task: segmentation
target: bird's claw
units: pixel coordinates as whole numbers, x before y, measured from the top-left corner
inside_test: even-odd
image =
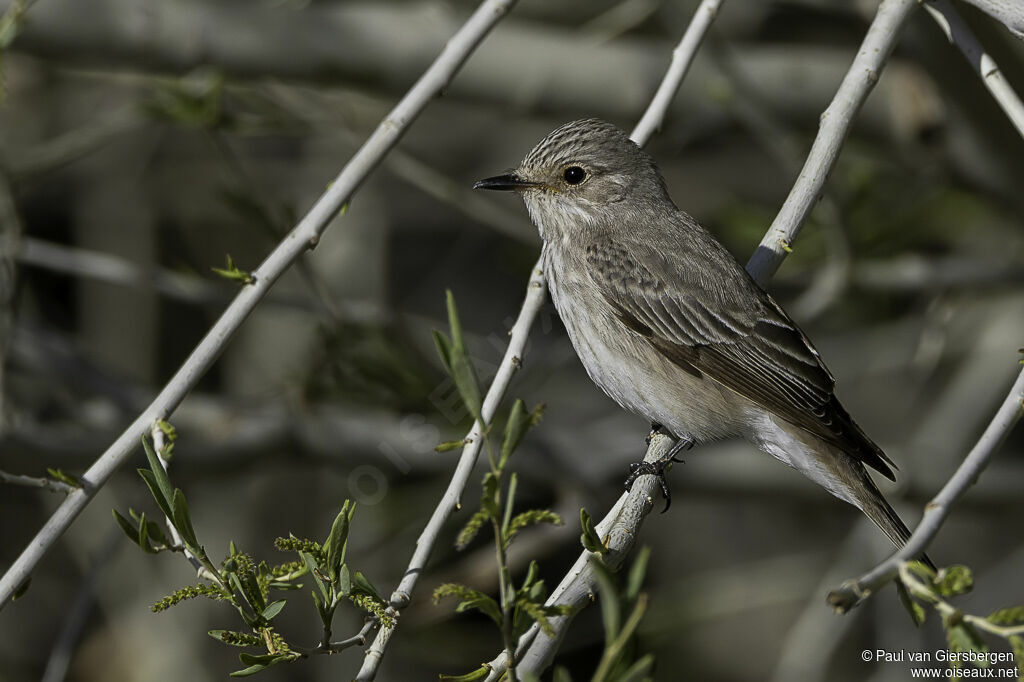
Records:
[[[625,482],[625,488],[627,492],[631,491],[632,486],[639,477],[643,475],[652,475],[657,477],[658,481],[665,503],[662,513],[667,512],[671,504],[671,494],[667,482],[664,471],[669,462],[677,460],[672,458],[653,463],[645,461],[630,463],[630,473]]]

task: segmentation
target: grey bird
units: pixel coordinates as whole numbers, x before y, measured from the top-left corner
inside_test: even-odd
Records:
[[[673,203],[655,161],[617,127],[595,118],[563,124],[538,143],[513,172],[479,181],[473,188],[519,192],[543,240],[544,272],[555,307],[590,378],[619,405],[666,429],[677,441],[659,469],[644,468],[633,473],[661,473],[669,458],[693,444],[740,436],[864,512],[899,547],[911,533],[869,477],[866,466],[894,481],[892,461],[856,424],[834,395],[834,378],[800,328],[709,232]]]

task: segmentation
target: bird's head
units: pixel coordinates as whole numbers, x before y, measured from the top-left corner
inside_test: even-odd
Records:
[[[567,237],[577,230],[585,230],[614,218],[615,212],[635,210],[652,202],[659,204],[669,200],[661,175],[652,159],[616,126],[598,119],[584,119],[568,123],[551,132],[530,151],[519,166],[510,173],[481,180],[474,185],[474,189],[515,191],[521,194],[534,221],[546,242],[555,237]]]

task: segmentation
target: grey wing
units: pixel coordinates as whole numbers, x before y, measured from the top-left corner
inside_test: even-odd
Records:
[[[716,284],[705,275],[678,268],[645,244],[597,241],[585,248],[588,265],[598,289],[624,325],[643,337],[664,357],[691,374],[704,375],[741,395],[779,417],[837,446],[892,480],[892,461],[865,435],[834,396],[834,380],[812,345],[786,313],[758,286],[723,248],[706,265],[730,281]]]

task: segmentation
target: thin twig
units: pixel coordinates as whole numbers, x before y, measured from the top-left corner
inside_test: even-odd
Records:
[[[1024,412],[1024,369],[1022,369],[1011,390],[982,435],[953,475],[937,495],[926,505],[923,518],[905,545],[880,564],[858,578],[848,581],[828,595],[828,602],[837,612],[844,613],[855,607],[871,594],[894,578],[898,573],[901,564],[921,555],[938,532],[949,514],[952,506],[980,476],[998,446]]]
[[[854,119],[876,82],[896,42],[898,35],[918,4],[917,0],[883,0],[868,30],[855,58],[829,106],[821,116],[818,133],[801,171],[781,209],[747,265],[748,272],[761,284],[769,280],[791,249],[791,245],[820,196],[826,181],[837,160],[841,148]]]
[[[45,489],[55,493],[68,494],[76,490],[76,488],[64,482],[49,478],[43,477],[35,477],[17,474],[11,474],[0,470],[0,483]]]
[[[993,58],[988,54],[948,0],[933,0],[925,3],[924,7],[932,18],[937,22],[949,41],[958,47],[998,104],[1004,111],[1019,133],[1024,137],[1024,104],[1006,80]]]
[[[397,611],[406,606],[447,518],[459,507],[459,501],[473,471],[483,440],[483,431],[480,423],[476,421],[465,438],[466,443],[447,489],[420,536],[413,556],[399,585],[391,596],[391,608]],[[542,270],[543,260],[538,260],[532,272],[523,306],[510,332],[509,345],[484,400],[482,411],[484,420],[490,423],[516,370],[521,366],[525,344],[534,319],[545,301],[546,287]],[[362,667],[356,679],[360,681],[373,679],[379,666],[388,643],[397,626],[396,618],[392,627],[381,627],[373,643],[366,653]]]
[[[504,17],[514,0],[485,0],[444,47],[439,56],[377,128],[301,221],[253,273],[254,283],[245,286],[149,407],[132,423],[83,476],[83,488],[70,494],[0,580],[0,609],[4,606],[41,559],[121,464],[137,449],[140,440],[155,420],[169,416],[210,367],[242,323],[284,271],[308,249],[315,247],[325,229],[370,173],[397,142],[416,117],[450,82],[461,66],[493,26]]]

